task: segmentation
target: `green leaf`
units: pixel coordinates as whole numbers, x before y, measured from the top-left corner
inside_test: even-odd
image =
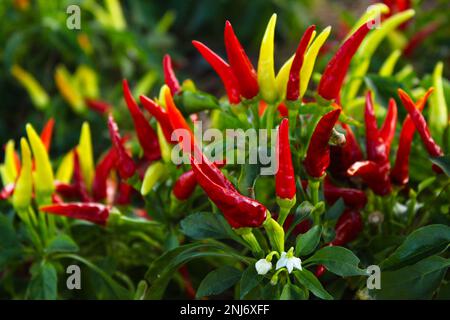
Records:
[[[262,281],[264,277],[258,274],[257,272],[254,264],[250,264],[250,265],[242,274],[242,276],[240,282],[240,298],[241,300],[252,290]]]
[[[345,204],[342,198],[339,198],[333,205],[330,209],[325,212],[324,217],[325,220],[337,220],[343,212],[345,208]]]
[[[434,293],[440,285],[450,263],[450,260],[437,256],[431,256],[412,265],[393,271],[381,272],[381,289],[378,290],[374,289],[370,291],[371,295],[377,299],[431,299]]]
[[[16,232],[13,227],[12,220],[5,215],[0,213],[0,270],[11,261],[19,259],[21,255],[21,246]]]
[[[306,260],[304,264],[314,265],[321,264],[325,266],[329,271],[343,277],[350,276],[363,275],[367,275],[366,271],[358,267],[360,261],[359,258],[355,256],[353,252],[343,247],[335,246],[328,246],[319,250],[311,257]]]
[[[316,248],[319,243],[321,238],[322,227],[317,225],[308,230],[305,234],[301,234],[297,237],[296,244],[295,248],[296,256],[305,256],[313,252]]]
[[[294,215],[293,221],[290,226],[287,232],[287,236],[286,237],[290,236],[289,235],[298,224],[306,219],[311,215],[315,208],[311,203],[307,201],[303,201],[297,208]]]
[[[245,164],[241,166],[241,172],[238,183],[239,187],[239,191],[243,194],[250,197],[253,192],[255,185],[256,180],[258,177],[260,173],[260,169],[261,169],[259,164],[253,164],[245,163]]]
[[[439,225],[431,225],[420,228],[411,233],[399,247],[386,259],[381,263],[380,267],[384,270],[398,269],[417,262],[425,258],[439,253],[446,249],[446,248],[450,243],[450,227],[443,225]]]
[[[79,249],[78,245],[76,244],[72,238],[65,234],[59,234],[53,238],[45,249],[46,253],[51,254],[51,253],[64,252],[77,252]]]
[[[446,175],[450,177],[450,155],[443,155],[445,156],[437,157],[431,157],[430,160],[436,165],[442,169]]]
[[[280,300],[307,300],[308,298],[308,291],[305,290],[295,285],[290,283],[286,283],[284,287],[280,296]]]
[[[197,240],[208,239],[208,238],[217,239],[233,239],[240,242],[240,238],[236,236],[236,235],[222,215],[213,213],[205,212],[200,212],[189,215],[180,222],[181,228],[181,232],[190,237]]]
[[[298,281],[314,294],[317,297],[321,299],[328,300],[333,300],[333,297],[325,290],[320,282],[315,275],[311,272],[305,269],[301,269],[303,270],[296,270],[294,271],[294,275]]]
[[[216,295],[221,293],[233,286],[241,277],[242,273],[237,269],[233,267],[229,266],[223,266],[211,272],[203,279],[198,288],[196,296],[198,298],[206,296]]]
[[[29,299],[46,300],[55,300],[57,297],[57,274],[55,268],[50,262],[46,261],[34,266],[32,269],[32,277],[28,287],[27,295]]]

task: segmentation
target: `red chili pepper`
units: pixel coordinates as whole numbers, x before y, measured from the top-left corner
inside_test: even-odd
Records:
[[[164,135],[167,142],[174,144],[175,142],[171,140],[171,137],[173,130],[172,126],[168,117],[167,111],[151,99],[141,94],[140,100],[144,107],[150,114],[154,116],[160,125]]]
[[[168,117],[171,124],[173,130],[181,129],[185,131],[184,133],[188,135],[190,141],[189,145],[184,143],[179,136],[179,142],[182,143],[183,150],[186,150],[186,148],[191,148],[188,150],[192,151],[194,150],[195,138],[193,133],[182,114],[176,106],[173,100],[171,93],[167,90],[165,93],[165,99]]]
[[[344,123],[341,123],[342,128],[345,130],[346,143],[342,146],[330,146],[330,157],[331,161],[330,164],[329,169],[332,174],[338,178],[343,178],[347,177],[347,169],[355,162],[359,161],[363,159],[363,155],[355,136],[350,126]]]
[[[113,169],[117,160],[117,156],[114,148],[111,148],[97,165],[95,170],[95,174],[92,187],[92,194],[95,201],[99,201],[105,199],[107,195],[107,180],[110,173]]]
[[[185,292],[189,299],[195,299],[196,297],[196,292],[192,284],[188,269],[187,269],[186,265],[183,265],[179,270],[180,273],[183,279],[184,286]]]
[[[306,219],[297,224],[292,231],[292,234],[295,236],[306,233],[312,226],[312,223],[310,219]],[[283,229],[284,229],[286,233],[290,228],[294,220],[295,216],[291,214],[287,216],[285,221],[283,225]]]
[[[409,179],[409,158],[412,142],[414,135],[415,131],[415,127],[410,115],[407,115],[403,123],[400,135],[396,157],[395,163],[393,168],[391,172],[391,180],[395,183],[400,185],[404,185],[408,183]],[[433,88],[430,88],[425,94],[415,105],[416,109],[420,112],[422,111],[429,97],[433,91]]]
[[[241,93],[245,98],[250,99],[256,96],[259,91],[259,86],[257,80],[257,75],[255,70],[234,32],[234,31],[230,22],[226,20],[224,34],[224,39],[228,60],[234,75],[235,75],[240,88]]]
[[[45,125],[41,133],[40,137],[47,151],[47,153],[50,149],[51,144],[52,140],[52,136],[55,122],[54,118],[50,118]]]
[[[193,44],[200,53],[204,58],[212,67],[220,77],[225,87],[228,97],[230,104],[236,104],[240,102],[240,92],[239,83],[229,64],[227,63],[215,53],[210,49],[202,43],[197,41],[192,41]]]
[[[276,149],[277,153],[278,169],[275,176],[276,192],[277,197],[284,199],[293,199],[296,194],[296,184],[294,170],[292,162],[292,158],[291,154],[289,138],[289,123],[288,119],[284,118],[281,123],[278,130],[277,143]]]
[[[97,112],[101,114],[105,114],[111,111],[112,107],[109,103],[106,102],[101,100],[95,99],[86,98],[85,101],[86,105],[92,110]]]
[[[350,188],[345,188],[337,187],[331,183],[330,179],[326,178],[324,186],[324,195],[325,199],[329,204],[333,204],[340,198],[342,198],[345,204],[349,208],[356,209],[360,209],[364,208],[367,203],[367,197],[364,191],[356,189]]]
[[[83,202],[88,202],[92,201],[92,200],[87,190],[82,174],[78,152],[75,148],[73,152],[74,165],[73,180],[74,180],[73,184],[76,189],[78,190],[80,199]]]
[[[315,25],[311,25],[311,26],[307,28],[302,37],[296,51],[291,67],[287,84],[286,99],[291,101],[295,101],[299,98],[300,90],[300,73],[304,60],[304,56],[312,35],[315,29]]]
[[[442,156],[443,152],[439,145],[434,141],[432,137],[425,119],[421,113],[417,109],[414,104],[412,100],[404,90],[398,89],[398,92],[403,104],[408,112],[414,125],[420,136],[424,144],[427,151],[431,157],[435,157]]]
[[[404,56],[408,57],[412,55],[416,48],[433,33],[438,30],[441,24],[440,22],[433,21],[425,26],[411,37],[409,41],[405,47],[404,46],[403,52]]]
[[[127,179],[134,175],[136,168],[135,163],[125,149],[124,145],[122,143],[122,139],[120,135],[118,127],[111,114],[108,118],[108,126],[110,135],[117,157],[116,166],[118,170],[119,174],[123,179]]]
[[[75,199],[80,197],[80,192],[78,188],[74,184],[64,183],[57,181],[55,183],[55,192],[65,198]]]
[[[163,69],[165,82],[169,88],[172,94],[174,95],[180,92],[181,88],[172,66],[172,62],[171,58],[169,54],[166,54],[163,59]]]
[[[195,188],[197,185],[197,183],[194,172],[190,170],[184,173],[178,178],[173,187],[173,193],[178,200],[185,200],[189,198],[192,194],[194,192]]]
[[[382,127],[380,131],[380,137],[384,142],[386,146],[386,153],[389,158],[391,144],[395,135],[397,120],[398,116],[397,105],[394,99],[391,98],[389,101],[388,111],[384,122]]]
[[[341,88],[351,60],[354,54],[355,54],[361,43],[369,31],[369,26],[375,22],[372,19],[372,23],[365,23],[353,34],[348,38],[338,50],[326,67],[319,84],[318,91],[319,95],[328,100],[338,99]]]
[[[388,161],[388,157],[386,145],[384,140],[383,140],[377,127],[377,122],[374,109],[372,93],[369,90],[366,95],[365,119],[366,131],[366,137],[367,155],[368,159],[374,161],[378,163],[384,163]]]
[[[214,165],[208,161],[196,160],[191,156],[191,165],[198,183],[209,197],[223,213],[227,221],[233,228],[250,227],[259,227],[265,221],[267,213],[267,209],[261,204],[255,200],[241,195]]]
[[[129,110],[132,117],[139,142],[144,152],[146,158],[151,161],[157,160],[161,158],[161,153],[157,135],[146,119],[145,119],[144,115],[135,101],[130,91],[127,80],[123,80],[123,85],[124,97]]]
[[[385,165],[381,166],[373,161],[357,161],[347,170],[347,174],[352,177],[353,176],[360,176],[365,183],[378,195],[386,195],[390,193],[392,189],[389,178],[389,167]]]
[[[133,188],[128,184],[123,181],[120,181],[118,187],[118,192],[117,197],[115,203],[119,205],[127,205],[131,203],[131,198],[133,190]]]
[[[96,224],[104,226],[107,222],[110,212],[110,207],[97,203],[89,202],[91,203],[79,203],[75,202],[73,203],[66,203],[54,204],[40,207],[40,211],[68,217],[83,220],[89,221]]]
[[[334,127],[340,115],[341,109],[338,108],[326,114],[319,121],[311,137],[307,151],[306,157],[303,163],[305,167],[305,169],[309,176],[316,178],[322,177],[330,163],[330,149],[328,144]]]

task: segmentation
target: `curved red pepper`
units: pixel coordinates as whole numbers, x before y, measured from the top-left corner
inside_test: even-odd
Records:
[[[441,24],[440,22],[434,21],[430,23],[429,23],[412,36],[404,48],[403,51],[404,56],[409,57],[410,57],[418,46],[424,41],[433,33],[438,30]]]
[[[196,180],[194,172],[190,170],[180,175],[180,176],[175,183],[173,187],[173,193],[175,197],[179,200],[185,200],[189,198],[192,194],[194,192],[195,188],[197,185],[197,180]]]
[[[115,203],[119,205],[126,205],[130,204],[131,200],[131,196],[133,191],[133,189],[130,185],[123,181],[120,181],[118,187],[117,194],[117,199],[116,197]]]
[[[224,34],[224,40],[229,63],[239,85],[241,93],[245,98],[250,99],[257,95],[259,91],[259,85],[258,85],[256,72],[238,39],[235,34],[230,22],[226,20]]]
[[[382,127],[379,133],[381,138],[386,146],[386,153],[388,157],[390,153],[390,148],[395,134],[398,115],[397,106],[395,100],[391,98],[389,101],[388,111],[384,122]]]
[[[328,144],[334,127],[340,115],[341,109],[338,108],[326,114],[319,121],[311,137],[304,162],[305,169],[309,176],[316,178],[322,177],[330,163],[330,149]]]
[[[73,184],[64,183],[57,181],[55,181],[55,192],[65,198],[79,198],[80,196],[80,192],[78,187],[77,187]]]
[[[372,23],[365,23],[343,43],[326,67],[319,84],[318,90],[318,94],[327,100],[338,99],[341,88],[351,60],[354,54],[355,54],[361,43],[369,31],[369,26],[375,22],[372,19]]]
[[[228,97],[230,103],[235,104],[240,103],[240,92],[239,83],[231,68],[229,64],[227,63],[215,53],[210,49],[202,43],[197,41],[192,41],[192,43],[204,58],[212,67],[220,77],[225,87]]]
[[[436,143],[432,137],[425,119],[422,114],[418,111],[413,102],[406,92],[401,89],[398,89],[398,92],[403,104],[410,115],[411,119],[415,126],[424,144],[427,151],[431,157],[435,157],[442,156],[443,152],[439,145]]]
[[[325,179],[324,190],[324,195],[326,202],[330,204],[334,204],[339,198],[342,198],[345,204],[349,208],[356,209],[360,209],[364,208],[367,203],[367,197],[364,191],[352,188],[345,188],[337,187],[331,183],[330,179]]]
[[[113,116],[111,114],[108,118],[108,126],[110,135],[117,157],[116,166],[118,170],[119,174],[123,179],[127,179],[134,175],[136,168],[135,163],[125,149],[124,144],[123,146],[122,141],[117,124],[114,120]]]
[[[45,125],[41,132],[40,137],[47,151],[48,152],[49,152],[52,140],[52,136],[55,122],[54,118],[50,118]]]
[[[111,148],[97,165],[95,170],[95,174],[92,187],[92,194],[95,201],[99,201],[105,199],[107,195],[107,180],[110,172],[114,169],[117,158],[116,154],[115,149]]]
[[[415,127],[409,115],[407,115],[403,123],[400,135],[396,157],[394,166],[391,172],[391,178],[394,183],[401,185],[407,184],[409,180],[409,158],[412,142],[414,135],[415,131]],[[425,94],[415,105],[416,109],[420,112],[422,111],[430,95],[433,91],[433,88],[430,88]]]
[[[167,111],[151,99],[141,94],[140,100],[145,109],[152,115],[154,116],[160,125],[164,135],[167,142],[174,144],[175,142],[171,140],[171,136],[173,131],[173,129],[168,116]]]
[[[277,144],[276,149],[277,153],[278,169],[275,176],[276,192],[277,197],[284,199],[293,199],[296,194],[296,184],[294,170],[292,162],[292,158],[291,154],[289,138],[289,123],[288,119],[284,118],[281,123],[278,129]]]
[[[132,117],[139,142],[144,152],[144,156],[150,161],[157,160],[161,158],[161,153],[158,138],[154,130],[145,118],[144,115],[135,101],[130,91],[129,86],[127,80],[123,79],[123,85],[124,97],[129,111]]]
[[[191,165],[198,183],[209,197],[223,213],[227,221],[233,228],[250,227],[258,227],[265,221],[267,213],[267,209],[257,201],[239,194],[234,187],[230,188],[225,187],[216,183],[218,177],[214,176],[211,176],[202,169],[209,167],[209,172],[213,172],[218,171],[222,177],[221,182],[225,180],[229,182],[225,185],[231,184],[216,167],[209,162],[199,161],[191,157]]]
[[[73,183],[74,187],[78,190],[80,198],[80,200],[84,202],[88,202],[92,201],[92,200],[87,190],[82,174],[79,157],[77,149],[73,150],[74,167],[73,178],[74,182]]]
[[[85,101],[86,104],[90,109],[95,111],[101,114],[105,114],[111,111],[112,107],[109,103],[106,102],[101,100],[95,99],[86,98]]]
[[[373,161],[358,161],[348,168],[347,173],[350,176],[360,176],[365,183],[378,195],[386,195],[391,192],[392,188],[389,177],[389,164],[381,166],[377,163]]]
[[[366,95],[365,114],[366,137],[367,155],[368,160],[374,161],[378,163],[385,163],[388,159],[385,141],[381,137],[377,125],[373,103],[373,97],[371,91],[368,91]]]
[[[169,54],[166,54],[163,59],[163,69],[165,82],[169,88],[172,94],[174,95],[180,92],[181,88],[172,66],[172,62],[171,58]]]
[[[89,221],[96,224],[104,226],[109,218],[110,211],[110,207],[97,203],[75,203],[65,203],[55,204],[44,206],[39,208],[41,211],[67,217]]]
[[[300,90],[300,73],[304,60],[304,56],[312,35],[315,29],[315,25],[312,25],[307,28],[302,37],[296,51],[291,67],[287,84],[286,99],[291,101],[295,101],[299,98]]]

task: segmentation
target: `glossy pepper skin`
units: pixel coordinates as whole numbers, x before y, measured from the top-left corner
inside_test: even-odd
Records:
[[[395,183],[399,185],[404,185],[408,183],[409,179],[409,157],[412,143],[415,131],[415,127],[410,115],[407,115],[403,123],[402,128],[400,134],[397,152],[394,166],[391,172],[391,180]],[[416,109],[420,112],[424,109],[426,103],[433,90],[431,87],[415,105]]]
[[[323,176],[330,163],[330,154],[329,141],[334,127],[339,117],[341,110],[340,108],[336,108],[322,117],[318,123],[311,137],[304,162],[303,162],[305,169],[309,176],[315,178],[319,178]]]
[[[97,201],[104,200],[107,195],[107,182],[110,172],[114,169],[117,158],[116,154],[115,149],[111,148],[106,154],[98,163],[95,169],[95,173],[92,188],[92,195],[94,200]]]
[[[415,106],[414,103],[407,93],[400,89],[397,90],[404,106],[408,112],[411,119],[415,126],[428,153],[431,157],[435,157],[442,156],[443,152],[439,145],[436,143],[432,137],[426,121],[423,116]]]
[[[157,160],[161,158],[161,153],[158,139],[156,133],[149,123],[145,118],[144,115],[132,96],[127,80],[123,79],[123,85],[124,97],[129,111],[132,117],[139,142],[143,150],[145,157],[150,161]]]
[[[173,129],[168,116],[167,111],[151,99],[141,94],[140,100],[145,109],[153,116],[154,116],[160,125],[165,138],[167,142],[172,143],[176,143],[170,139],[173,131]]]
[[[178,94],[181,90],[181,88],[172,66],[172,61],[170,55],[166,54],[163,59],[163,68],[164,78],[165,82],[170,89],[170,90],[173,95]]]
[[[360,28],[345,41],[327,65],[319,83],[318,92],[319,95],[327,100],[338,99],[343,82],[353,56],[356,52],[364,38],[370,30],[368,25],[373,25],[374,21],[364,23]]]
[[[310,42],[313,33],[315,29],[315,25],[311,25],[313,26],[308,27],[304,33],[297,48],[290,70],[287,84],[286,99],[291,101],[295,101],[299,99],[300,93],[300,74],[302,66],[303,66],[304,56]]]
[[[196,186],[197,186],[197,181],[193,170],[189,170],[181,175],[180,176],[176,181],[174,185],[172,190],[174,195],[177,199],[181,201],[186,200],[191,196],[194,191]]]
[[[391,144],[395,135],[397,121],[398,115],[397,107],[396,103],[394,99],[390,99],[389,102],[387,114],[384,122],[379,134],[381,138],[384,142],[386,146],[386,153],[389,158]]]
[[[40,211],[76,219],[85,220],[102,226],[106,225],[110,212],[111,208],[107,206],[97,203],[79,203],[76,202],[72,203],[66,203],[54,204],[40,207]]]
[[[118,170],[119,174],[123,179],[127,179],[134,175],[136,168],[135,164],[133,160],[127,152],[122,142],[122,138],[121,138],[117,124],[111,114],[108,118],[108,125],[111,141],[112,139],[113,147],[117,156],[116,167]]]
[[[224,40],[229,63],[240,87],[241,95],[247,99],[251,99],[257,95],[259,91],[259,85],[258,85],[256,72],[237,37],[236,36],[230,22],[226,20],[224,34]]]
[[[220,57],[210,49],[202,43],[198,41],[191,41],[194,46],[217,73],[223,82],[230,104],[236,104],[240,102],[240,92],[239,83],[231,68],[229,64],[227,63]]]
[[[276,149],[277,153],[278,169],[275,176],[276,194],[278,198],[285,199],[293,199],[296,194],[296,184],[294,170],[292,162],[292,158],[291,154],[289,138],[289,123],[288,119],[284,118],[281,123],[278,130],[277,143]]]
[[[111,111],[112,107],[109,103],[106,102],[101,100],[95,99],[86,98],[85,101],[86,105],[92,110],[97,112],[101,114],[105,114]]]
[[[201,159],[195,159],[191,156],[191,166],[198,183],[208,196],[222,212],[227,221],[233,228],[252,227],[258,227],[262,225],[266,218],[267,210],[264,206],[255,200],[244,196],[238,193],[234,187],[216,167],[204,157]]]

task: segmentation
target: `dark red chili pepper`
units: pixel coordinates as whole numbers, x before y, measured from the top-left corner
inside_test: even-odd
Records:
[[[324,195],[326,202],[330,204],[334,204],[339,198],[342,198],[345,204],[349,208],[356,209],[360,209],[364,208],[367,203],[367,197],[364,191],[356,189],[350,188],[345,188],[337,187],[331,183],[330,179],[326,178],[324,186]]]
[[[131,203],[131,198],[133,190],[133,189],[130,185],[123,181],[120,181],[118,187],[118,191],[117,197],[115,203],[119,205],[127,205]]]
[[[359,161],[363,159],[363,155],[359,145],[353,132],[350,126],[344,123],[341,123],[342,128],[345,130],[345,134],[346,142],[343,146],[330,146],[330,160],[331,158],[329,169],[332,174],[338,178],[342,179],[347,177],[347,169],[355,162]]]
[[[173,130],[172,126],[168,117],[167,111],[151,99],[141,94],[140,100],[144,107],[150,114],[154,116],[160,125],[164,135],[167,142],[168,142],[173,144],[177,142],[171,140],[171,137]]]
[[[196,292],[192,284],[188,269],[185,264],[179,270],[180,273],[183,279],[184,286],[185,292],[188,298],[191,299],[195,299],[196,297]]]
[[[73,182],[74,187],[78,190],[80,199],[83,202],[91,202],[92,200],[87,190],[82,174],[79,157],[77,149],[74,149],[73,154],[74,163]]]
[[[329,141],[334,127],[340,115],[341,109],[338,108],[326,114],[319,121],[311,137],[304,162],[305,169],[309,176],[316,178],[322,177],[330,163],[330,154]]]
[[[236,77],[242,96],[248,99],[250,99],[257,95],[259,91],[259,85],[258,85],[256,72],[238,39],[235,34],[230,22],[226,20],[224,34],[224,39],[228,60],[233,73]]]
[[[113,169],[117,160],[117,156],[114,148],[111,148],[97,165],[95,170],[95,174],[92,187],[92,194],[95,201],[99,201],[105,199],[107,195],[107,180],[110,173]]]
[[[77,186],[73,185],[75,184],[64,183],[57,181],[55,183],[55,192],[65,198],[75,199],[80,198],[80,192]]]
[[[398,115],[397,106],[395,100],[391,98],[389,101],[388,111],[384,122],[382,127],[379,133],[381,138],[386,146],[386,151],[387,157],[389,157],[391,144],[395,135],[397,120]]]
[[[136,168],[135,163],[125,149],[124,145],[122,143],[122,139],[120,135],[118,127],[111,114],[108,118],[108,126],[110,135],[117,157],[116,166],[118,170],[119,174],[123,179],[127,179],[134,175]]]
[[[230,103],[235,104],[240,103],[240,92],[239,83],[229,64],[227,63],[210,49],[202,43],[197,41],[192,41],[193,44],[200,53],[204,58],[212,67],[220,77],[225,87],[228,97]]]
[[[438,30],[441,24],[442,23],[434,21],[426,25],[420,30],[412,36],[406,46],[404,47],[403,52],[404,56],[408,57],[412,55],[416,48],[424,41],[433,33],[437,30]]]
[[[312,226],[312,222],[310,219],[306,219],[297,224],[292,231],[292,234],[295,236],[306,233]],[[294,221],[295,215],[291,214],[287,216],[285,221],[283,225],[283,229],[284,229],[286,233],[290,228],[292,224]]]
[[[356,239],[361,232],[363,228],[363,224],[362,219],[360,212],[352,209],[346,209],[339,218],[335,226],[335,237],[333,241],[328,244],[328,246],[342,246]],[[319,265],[316,270],[316,276],[319,277],[327,270],[323,265]]]
[[[436,143],[432,137],[425,119],[421,113],[417,109],[414,104],[412,100],[404,90],[398,89],[398,92],[403,104],[408,112],[414,125],[420,136],[424,144],[427,151],[431,157],[435,157],[442,156],[443,152],[439,145]]]
[[[54,118],[50,118],[45,125],[41,133],[40,137],[47,151],[47,153],[50,149],[51,144],[52,140],[52,136],[55,122]]]
[[[0,200],[4,200],[8,199],[13,195],[15,188],[15,183],[10,183],[3,187],[0,192]]]
[[[184,173],[178,178],[173,187],[173,193],[175,197],[179,200],[185,200],[189,198],[192,194],[194,192],[195,188],[197,185],[197,183],[194,172],[190,170]]]
[[[259,227],[265,221],[267,213],[267,209],[261,204],[255,200],[244,196],[237,192],[230,182],[223,175],[211,162],[195,159],[191,156],[191,165],[198,183],[208,196],[222,212],[228,222],[233,228],[250,227]],[[208,167],[208,171],[204,170]]]
[[[381,137],[379,131],[377,127],[377,122],[374,109],[372,93],[369,90],[366,95],[365,114],[366,136],[367,158],[378,163],[384,163],[388,160],[388,156],[386,151],[386,145],[384,141]]]
[[[170,55],[166,54],[163,59],[163,69],[165,82],[169,88],[172,94],[174,95],[180,92],[181,88],[172,66],[172,61]]]
[[[86,98],[85,101],[86,105],[92,110],[97,112],[101,114],[105,114],[111,111],[112,107],[109,103],[106,102],[101,100],[95,99]]]
[[[389,169],[386,165],[382,166],[373,161],[358,161],[353,164],[347,171],[347,173],[350,177],[355,176],[360,176],[365,183],[378,195],[386,195],[390,193],[392,189],[389,178]]]
[[[318,91],[319,95],[328,100],[338,99],[341,87],[352,58],[370,29],[369,26],[375,22],[372,19],[372,23],[365,23],[343,43],[326,67],[319,84]]]
[[[315,25],[311,25],[311,26],[307,28],[302,37],[296,51],[291,67],[287,84],[286,99],[291,101],[295,101],[299,98],[300,90],[300,73],[304,60],[304,56],[312,35],[315,29]]]
[[[276,192],[277,197],[284,199],[293,199],[296,194],[296,184],[294,170],[292,162],[292,158],[291,154],[289,138],[289,123],[288,119],[284,118],[281,123],[278,129],[277,143],[276,148],[278,165],[278,169],[275,176]]]
[[[394,166],[391,172],[391,178],[394,183],[401,185],[407,184],[409,180],[409,158],[413,137],[414,137],[415,129],[414,123],[412,121],[410,115],[407,115],[403,123],[400,135],[396,157]],[[430,88],[425,94],[415,105],[416,109],[420,112],[422,111],[430,95],[433,91],[433,88]]]
[[[64,203],[48,205],[40,207],[40,211],[68,217],[78,219],[89,221],[96,224],[101,225],[106,225],[110,212],[110,207],[97,203],[89,202],[91,203],[79,203],[75,202],[73,203]]]
[[[145,119],[144,115],[135,101],[130,91],[127,80],[123,80],[123,85],[124,97],[129,110],[133,120],[137,136],[140,144],[144,152],[144,156],[150,161],[157,160],[161,158],[161,153],[158,138],[154,130],[150,125],[149,122]]]

